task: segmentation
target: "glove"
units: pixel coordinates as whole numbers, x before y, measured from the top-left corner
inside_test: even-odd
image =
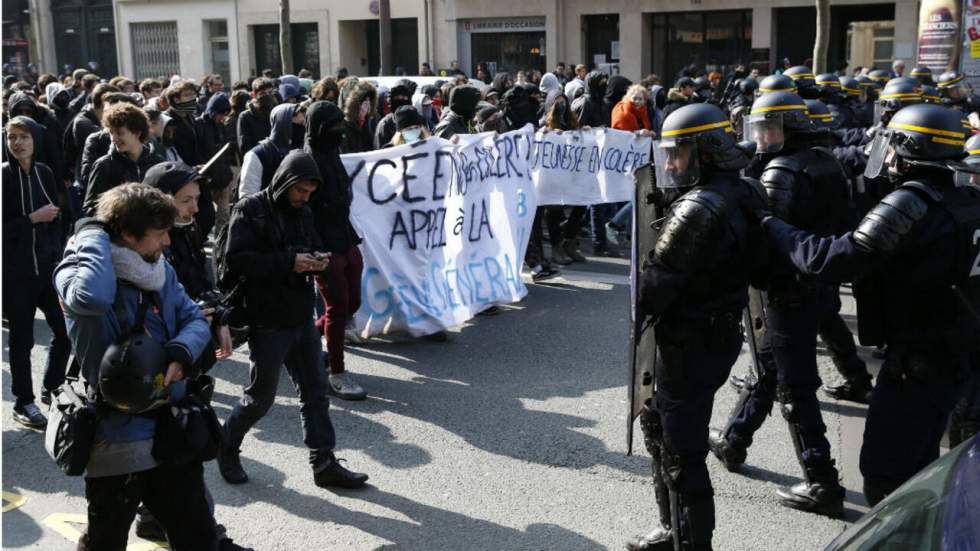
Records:
[[[768,204],[768,197],[762,184],[757,180],[746,178],[745,180],[750,183],[750,188],[752,191],[742,203],[741,206],[749,218],[756,223],[761,223],[768,217],[773,216]]]

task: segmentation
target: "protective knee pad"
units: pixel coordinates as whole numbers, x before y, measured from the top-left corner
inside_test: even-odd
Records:
[[[644,438],[645,445],[648,451],[655,460],[659,460],[660,450],[663,444],[663,427],[659,412],[652,403],[652,399],[647,399],[641,411],[640,418],[640,423]]]

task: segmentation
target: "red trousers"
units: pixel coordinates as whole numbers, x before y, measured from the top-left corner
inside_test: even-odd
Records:
[[[325,314],[315,322],[317,327],[326,337],[328,357],[331,373],[339,373],[344,371],[344,342],[346,325],[360,307],[361,299],[361,278],[363,267],[363,259],[357,246],[352,246],[345,254],[335,253],[331,255],[330,265],[326,277],[317,276],[316,281],[318,290],[325,303]]]

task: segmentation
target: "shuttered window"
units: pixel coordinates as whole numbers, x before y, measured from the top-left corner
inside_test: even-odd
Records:
[[[163,22],[153,22],[131,23],[131,33],[135,74],[137,80],[148,78],[169,77],[175,74],[180,74],[179,48],[177,22],[172,20]]]

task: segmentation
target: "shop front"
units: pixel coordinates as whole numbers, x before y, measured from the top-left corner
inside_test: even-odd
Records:
[[[672,84],[684,69],[691,66],[708,71],[718,71],[725,75],[739,64],[748,65],[752,60],[752,10],[726,10],[721,11],[658,13],[652,15],[653,41],[653,71],[661,76],[666,83]]]
[[[528,71],[540,70],[543,74],[546,70],[546,25],[544,17],[492,19],[467,19],[459,23],[461,37],[460,44],[460,62],[464,71],[475,76],[477,64],[485,63],[491,75],[504,70],[513,74],[520,70]]]

